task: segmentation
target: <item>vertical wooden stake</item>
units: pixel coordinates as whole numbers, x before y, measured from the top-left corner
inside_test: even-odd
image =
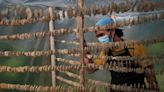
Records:
[[[79,33],[78,34],[78,39],[80,42],[80,52],[81,50],[80,54],[81,56],[80,57],[80,61],[82,65],[82,68],[80,70],[80,83],[83,88],[84,86],[84,81],[85,83],[84,78],[84,66],[83,68],[84,64],[84,35],[83,31],[84,23],[84,16],[82,15],[78,15],[77,18],[77,28]],[[78,0],[78,8],[81,9],[83,8],[84,4],[84,0]]]
[[[0,22],[2,18],[1,8],[0,9]]]
[[[49,30],[51,33],[54,29],[53,22],[53,11],[52,7],[49,7],[50,20],[49,23]],[[55,50],[55,40],[53,39],[56,39],[52,36],[50,36],[50,48],[51,50]],[[56,70],[52,71],[51,76],[52,74],[52,86],[55,87],[56,87],[56,71],[54,71]],[[51,66],[56,67],[56,56],[55,55],[51,55]]]

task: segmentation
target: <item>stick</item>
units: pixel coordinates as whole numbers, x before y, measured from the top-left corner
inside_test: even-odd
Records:
[[[51,20],[50,19],[49,26],[49,30],[51,33],[54,29],[53,24],[53,12],[52,7],[49,7],[49,11]],[[50,38],[50,49],[55,51],[55,41],[54,38],[55,40],[54,36],[51,35]],[[56,87],[56,71],[55,70],[51,72],[52,76],[52,86],[55,87]],[[51,66],[57,67],[56,66],[56,56],[55,55],[51,55]]]
[[[83,31],[84,23],[84,16],[81,14],[80,13],[77,17],[77,24],[78,32],[79,30],[78,36],[80,43],[80,61],[82,65],[83,66],[84,62],[84,39],[83,41],[84,37]],[[84,87],[84,81],[85,83],[84,79],[85,81],[84,76],[84,67],[83,67],[80,69],[80,81],[81,87]],[[84,4],[84,0],[78,0],[78,8],[81,9],[83,8]]]

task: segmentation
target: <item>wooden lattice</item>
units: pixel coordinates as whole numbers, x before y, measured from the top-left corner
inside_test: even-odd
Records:
[[[107,47],[124,46],[130,46],[135,44],[139,45],[142,44],[146,45],[155,43],[164,42],[164,37],[159,37],[155,39],[146,40],[140,41],[134,41],[116,42],[104,44],[100,43],[84,43],[84,32],[93,32],[96,30],[111,28],[121,27],[126,26],[130,26],[158,20],[164,20],[164,2],[156,3],[149,1],[145,1],[141,4],[138,5],[136,11],[141,12],[145,12],[157,10],[159,12],[154,12],[148,16],[139,16],[136,18],[129,18],[128,20],[107,25],[106,26],[96,27],[95,26],[84,28],[84,18],[87,14],[87,16],[93,16],[99,14],[105,15],[109,13],[112,14],[112,12],[127,12],[129,9],[134,8],[132,1],[127,0],[123,5],[118,4],[113,2],[111,5],[105,6],[101,6],[101,7],[94,5],[90,7],[86,7],[83,0],[78,0],[77,7],[72,7],[70,6],[62,10],[62,15],[60,15],[54,8],[50,7],[48,8],[49,12],[48,14],[43,14],[43,9],[37,9],[33,10],[30,8],[22,8],[25,12],[20,11],[15,5],[14,10],[14,16],[13,20],[3,19],[1,11],[0,12],[0,26],[15,26],[35,23],[42,22],[49,22],[49,30],[42,32],[28,33],[9,35],[0,35],[0,40],[23,40],[37,38],[35,39],[43,38],[49,35],[50,39],[50,50],[44,51],[26,51],[28,52],[20,51],[0,51],[0,56],[6,56],[4,57],[15,56],[30,56],[34,57],[41,56],[51,56],[51,65],[41,66],[26,66],[20,67],[0,66],[0,72],[51,72],[52,76],[52,86],[23,85],[15,84],[0,83],[0,89],[14,89],[24,91],[33,91],[64,92],[69,91],[93,92],[97,92],[97,88],[93,86],[87,86],[86,83],[89,83],[97,85],[102,86],[120,91],[133,92],[131,91],[140,92],[155,92],[151,90],[145,90],[143,85],[138,84],[133,86],[121,85],[115,85],[95,80],[85,78],[85,69],[90,68],[104,70],[110,70],[120,72],[129,72],[142,73],[146,71],[152,72],[148,69],[123,67],[122,61],[130,61],[131,60],[137,63],[142,60],[145,63],[150,60],[152,61],[151,64],[158,63],[157,61],[163,59],[164,54],[154,56],[132,57],[125,56],[123,57],[119,56],[115,57],[109,56],[108,59],[120,61],[118,66],[114,64],[101,65],[91,64],[85,65],[84,62],[85,52],[96,50],[99,51]],[[71,18],[74,17],[77,19],[77,28],[69,28],[55,29],[54,22],[63,18]],[[54,38],[59,35],[64,35],[68,34],[74,32],[77,34],[78,40],[76,41],[58,40]],[[79,46],[79,48],[69,49],[55,49],[55,42],[59,42],[65,44],[71,44]],[[66,54],[71,56],[75,56],[80,58],[80,62],[78,61],[70,60],[62,58],[57,58],[55,54]],[[80,83],[69,80],[57,75],[56,71],[63,73],[70,77],[78,79]],[[61,86],[57,86],[57,80],[59,80],[72,86],[67,88]],[[9,5],[6,9],[6,17],[8,18],[10,15],[10,9]],[[19,15],[23,14],[26,16],[21,19],[15,17]],[[56,62],[62,62],[70,65],[57,65]],[[77,70],[80,72],[79,75],[71,72],[71,70]],[[155,72],[158,74],[163,74],[164,72],[162,69]],[[92,54],[94,55],[89,55],[89,57],[97,58],[99,56]],[[139,88],[143,87],[143,89]],[[84,46],[87,45],[87,47]]]

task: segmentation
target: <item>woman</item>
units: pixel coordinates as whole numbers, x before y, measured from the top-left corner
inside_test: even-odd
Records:
[[[127,61],[121,61],[123,62],[121,66],[123,67],[134,68],[132,69],[139,68],[143,68],[146,70],[150,70],[140,74],[133,72],[124,73],[115,71],[110,71],[111,73],[111,84],[120,85],[124,85],[126,84],[128,86],[132,85],[133,86],[137,85],[137,87],[139,83],[141,89],[142,87],[146,88],[145,81],[144,82],[145,77],[148,83],[148,87],[150,90],[154,90],[159,91],[159,89],[155,75],[155,72],[154,72],[152,63],[144,64],[142,63],[144,62],[138,63],[137,64],[133,61],[131,61],[127,63]],[[120,67],[120,62],[116,60],[108,60],[103,58],[103,55],[108,56],[140,56],[138,55],[142,56],[146,54],[146,50],[145,50],[143,45],[140,46],[135,46],[131,48],[134,48],[130,50],[129,47],[124,47],[118,46],[120,47],[109,48],[109,50],[105,51],[104,50],[100,52],[99,56],[100,57],[95,60],[92,59],[87,57],[85,59],[85,64],[92,63],[96,62],[95,63],[100,65],[109,64],[111,65],[115,64],[115,65]],[[118,42],[125,41],[122,39],[123,33],[121,29],[107,29],[105,30],[96,30],[95,33],[97,38],[100,43]],[[114,23],[113,19],[111,18],[106,17],[101,19],[96,23],[96,26],[105,26],[105,25]],[[88,68],[88,71],[91,73],[96,71],[98,69],[94,69]],[[109,89],[112,90],[109,92],[120,92],[113,89]]]

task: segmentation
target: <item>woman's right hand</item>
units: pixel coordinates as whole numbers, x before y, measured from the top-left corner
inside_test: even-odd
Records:
[[[87,64],[85,65],[89,64],[93,64],[94,63],[92,58],[86,57],[84,59],[84,64]],[[96,71],[97,70],[99,70],[91,67],[87,67],[86,70],[89,72],[87,73],[92,73]]]

